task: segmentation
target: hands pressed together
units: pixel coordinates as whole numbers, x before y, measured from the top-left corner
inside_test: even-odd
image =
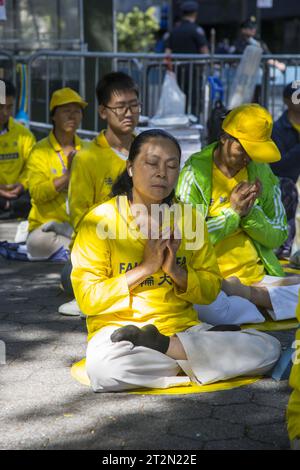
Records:
[[[181,241],[180,239],[174,239],[172,233],[170,239],[165,239],[161,238],[157,239],[151,239],[147,240],[144,253],[144,259],[142,264],[145,266],[150,275],[155,273],[161,269],[167,274],[172,277],[176,272],[178,267],[176,263],[176,254],[179,248]]]
[[[145,246],[143,260],[140,265],[126,273],[127,280],[129,288],[133,289],[143,282],[148,277],[156,273],[161,269],[172,279],[181,292],[185,292],[187,288],[187,271],[181,267],[176,262],[176,254],[181,243],[181,239],[174,239],[174,235],[171,233],[168,239],[163,239],[163,234],[157,239],[148,239]]]
[[[254,183],[246,182],[240,182],[233,190],[230,197],[230,202],[232,209],[242,217],[247,216],[253,206],[256,199],[258,198],[262,191],[262,184],[258,177]]]

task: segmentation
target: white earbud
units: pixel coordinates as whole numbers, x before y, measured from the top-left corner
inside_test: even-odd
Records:
[[[132,176],[132,170],[133,169],[129,168],[128,173],[131,178]]]

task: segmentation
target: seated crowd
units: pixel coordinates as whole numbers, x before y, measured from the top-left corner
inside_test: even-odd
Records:
[[[181,149],[175,138],[166,131],[152,129],[135,135],[140,113],[139,90],[132,78],[121,72],[111,72],[101,79],[96,90],[99,115],[108,125],[92,142],[82,141],[77,134],[87,102],[71,88],[56,90],[52,95],[49,107],[53,126],[49,136],[36,143],[32,133],[12,118],[15,88],[6,81],[6,105],[0,105],[0,219],[28,218],[27,252],[29,260],[65,260],[61,284],[73,300],[58,308],[61,314],[86,316],[88,335],[87,370],[94,392],[130,390],[139,387],[164,388],[190,382],[206,384],[239,376],[262,375],[270,371],[278,360],[281,350],[278,339],[252,328],[241,330],[240,324],[264,322],[269,315],[275,321],[295,318],[300,280],[298,276],[286,277],[278,258],[290,256],[295,232],[295,216],[298,199],[295,185],[300,172],[299,157],[300,105],[293,104],[291,84],[285,88],[284,94],[287,110],[274,125],[268,110],[256,104],[244,104],[230,111],[223,120],[221,138],[189,158],[181,169]],[[290,415],[299,417],[299,366],[293,373],[295,390]],[[299,440],[300,432],[298,428],[292,437]]]

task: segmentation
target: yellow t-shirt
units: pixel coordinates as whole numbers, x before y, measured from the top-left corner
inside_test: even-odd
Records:
[[[296,122],[291,121],[292,126],[298,131],[299,134],[300,132],[300,124],[294,123]]]
[[[227,237],[215,245],[218,262],[221,273],[224,278],[235,276],[239,278],[242,283],[249,285],[255,282],[259,282],[265,274],[264,267],[259,257],[256,249],[251,239],[240,227],[236,232]],[[209,209],[208,216],[213,217],[219,216],[223,209],[230,207],[230,196],[233,189],[237,184],[243,181],[248,181],[248,175],[247,168],[242,169],[233,178],[227,178],[215,164],[213,164],[213,174],[212,197]]]
[[[32,133],[23,125],[17,122],[12,118],[10,118],[8,124],[8,130],[0,136],[0,184],[10,184],[21,183],[24,187],[25,191],[28,187],[28,182],[26,165],[30,152],[36,141]]]
[[[52,220],[59,222],[70,222],[69,216],[67,212],[67,199],[68,195],[67,191],[58,192],[55,187],[53,181],[63,175],[67,167],[67,157],[64,153],[60,145],[57,141],[52,130],[48,137],[44,138],[35,145],[29,158],[28,165],[29,185],[32,207],[28,218],[29,222],[29,232]],[[75,147],[78,152],[85,143],[75,134]]]
[[[142,263],[146,240],[135,236],[140,233],[132,214],[126,196],[118,196],[95,208],[87,214],[80,225],[71,255],[73,268],[71,277],[76,299],[81,309],[87,316],[88,340],[104,326],[114,326],[119,327],[133,323],[141,327],[151,322],[164,334],[169,335],[182,331],[199,323],[193,304],[209,304],[215,299],[220,290],[221,279],[214,250],[209,238],[205,222],[201,215],[202,238],[194,249],[188,249],[188,238],[183,237],[177,255],[177,262],[188,271],[188,287],[184,293],[177,290],[171,278],[160,270],[133,290],[129,291],[125,273]],[[110,233],[109,238],[105,238],[99,234]],[[192,209],[193,219],[196,209]]]
[[[77,154],[73,161],[68,196],[70,211],[70,217],[75,233],[77,233],[80,223],[83,218],[91,208],[104,202],[111,198],[111,192],[113,184],[121,173],[125,170],[127,158],[118,154],[110,147],[105,136],[105,131],[102,131],[86,148]]]

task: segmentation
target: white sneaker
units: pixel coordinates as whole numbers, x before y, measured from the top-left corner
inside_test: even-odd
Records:
[[[75,316],[79,316],[83,315],[75,299],[71,301],[63,304],[58,308],[58,312],[63,315]]]
[[[28,234],[28,221],[26,220],[27,221],[23,221],[18,224],[17,231],[16,233],[14,242],[17,243],[21,243],[26,242]]]

